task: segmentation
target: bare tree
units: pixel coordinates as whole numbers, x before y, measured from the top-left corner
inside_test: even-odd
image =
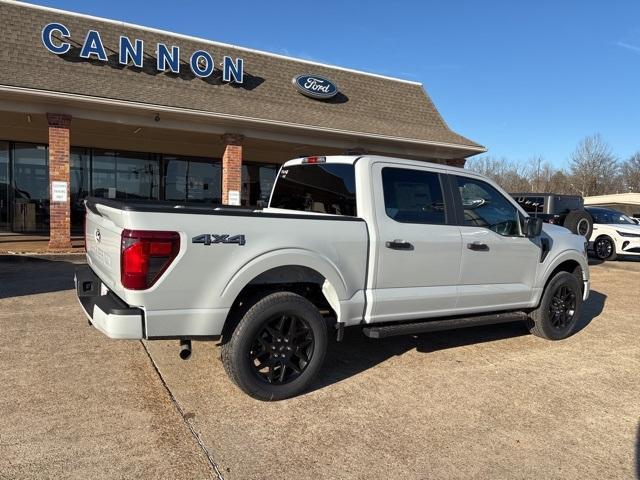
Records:
[[[569,164],[569,168],[575,190],[579,191],[584,196],[598,195],[612,193],[616,190],[616,179],[619,169],[617,160],[610,147],[602,138],[600,134],[595,134],[582,139],[571,156]]]
[[[536,192],[540,192],[544,190],[543,184],[546,183],[545,181],[543,169],[546,166],[544,160],[541,156],[534,156],[528,161],[529,165],[526,172],[527,175],[530,180],[532,190]]]
[[[468,160],[465,167],[471,170],[486,176],[498,183],[501,187],[510,192],[530,191],[531,187],[526,171],[526,167],[518,163],[512,162],[505,158],[497,158],[489,156],[484,156]]]
[[[640,152],[637,152],[622,164],[621,169],[622,174],[621,179],[627,191],[640,193]]]

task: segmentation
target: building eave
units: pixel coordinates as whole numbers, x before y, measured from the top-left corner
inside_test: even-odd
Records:
[[[146,103],[69,93],[35,89],[6,85],[0,85],[0,93],[14,94],[62,102],[71,100],[93,105],[110,106],[159,113],[168,113],[240,123],[255,126],[276,126],[306,132],[331,134],[348,137],[355,137],[379,141],[400,143],[417,146],[456,150],[461,151],[462,157],[482,153],[487,151],[486,147],[416,139],[363,132],[339,129],[250,117],[212,112],[186,108]]]

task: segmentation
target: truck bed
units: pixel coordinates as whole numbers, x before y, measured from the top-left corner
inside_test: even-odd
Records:
[[[91,198],[86,201],[87,212],[86,223],[87,255],[88,263],[107,289],[128,305],[144,311],[146,335],[150,338],[159,337],[218,335],[236,296],[253,280],[271,270],[285,266],[296,266],[321,275],[336,305],[332,305],[346,321],[359,321],[364,307],[365,274],[368,260],[368,228],[363,218],[270,209],[254,210],[241,207],[217,206],[197,206],[166,202],[119,201]],[[122,243],[123,230],[178,232],[180,239],[179,254],[150,288],[143,290],[133,290],[122,287],[120,258]],[[221,243],[202,240],[226,235],[232,237],[242,236],[243,242]]]

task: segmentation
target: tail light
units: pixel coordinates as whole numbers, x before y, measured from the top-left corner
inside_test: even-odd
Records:
[[[143,290],[151,287],[174,260],[179,252],[180,244],[180,238],[178,232],[125,230],[121,234],[121,283],[126,289]]]

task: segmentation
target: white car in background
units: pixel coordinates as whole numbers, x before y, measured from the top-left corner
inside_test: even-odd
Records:
[[[589,246],[592,250],[595,257],[601,260],[615,260],[618,255],[640,255],[640,226],[630,217],[619,211],[607,208],[597,207],[587,207],[586,210],[590,213],[593,218],[594,222],[593,232],[590,238]]]

